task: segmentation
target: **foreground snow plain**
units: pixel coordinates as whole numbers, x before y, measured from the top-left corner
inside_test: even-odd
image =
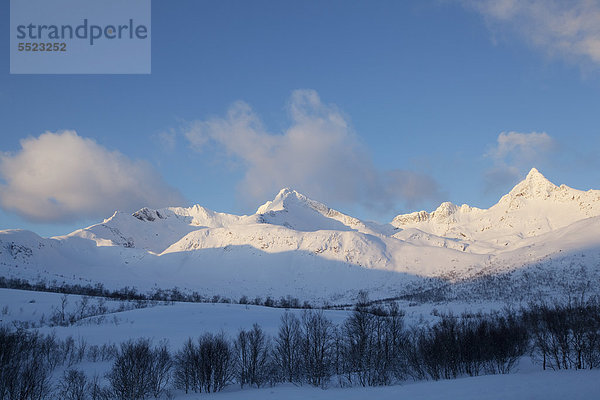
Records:
[[[332,388],[325,390],[310,387],[278,386],[273,388],[238,390],[213,394],[209,397],[220,400],[253,400],[266,399],[305,400],[328,400],[332,399],[359,400],[369,399],[388,400],[408,399],[415,400],[501,400],[516,399],[539,400],[592,400],[598,398],[600,391],[600,370],[590,371],[549,371],[473,377],[453,380],[418,382],[395,386],[366,388]],[[176,397],[183,399],[197,399],[199,395],[184,395]]]
[[[311,387],[285,384],[258,389],[254,388],[240,389],[238,385],[231,385],[222,392],[210,394],[187,394],[176,391],[172,392],[175,399],[193,399],[210,398],[227,400],[244,399],[280,399],[284,400],[327,399],[441,399],[487,400],[522,399],[597,399],[600,392],[600,371],[541,371],[540,365],[533,365],[528,358],[523,358],[513,374],[504,375],[482,376],[443,381],[405,382],[401,385],[369,388],[338,388],[334,383],[326,390]],[[166,338],[172,350],[179,348],[188,337],[196,337],[206,332],[218,333],[223,332],[230,337],[258,322],[269,336],[276,335],[280,317],[287,310],[252,305],[197,303],[175,303],[167,305],[159,303],[145,308],[129,309],[128,303],[109,300],[104,303],[109,312],[103,316],[86,318],[70,326],[64,327],[41,326],[37,329],[43,333],[53,333],[61,340],[71,335],[77,343],[85,342],[89,345],[117,344],[126,340],[144,337],[151,338],[154,344]],[[17,321],[39,322],[42,316],[47,320],[48,316],[60,309],[64,295],[59,294],[7,289],[0,289],[0,319],[7,324]],[[451,311],[456,313],[499,310],[504,306],[499,303],[454,303],[450,304],[423,304],[411,307],[404,305],[407,326],[437,321],[435,314]],[[85,361],[75,367],[83,370],[89,375],[103,375],[111,365],[107,362],[92,363]],[[336,324],[341,324],[351,312],[346,310],[324,310],[325,315]],[[83,296],[68,295],[65,308],[66,312],[75,312]],[[96,304],[101,299],[89,298],[89,304]],[[288,310],[300,316],[303,310]]]

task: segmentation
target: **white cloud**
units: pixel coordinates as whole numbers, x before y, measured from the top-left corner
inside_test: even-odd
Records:
[[[245,175],[239,187],[241,193],[254,201],[263,201],[284,187],[292,187],[316,199],[326,202],[359,204],[381,211],[387,211],[401,202],[411,204],[438,197],[438,186],[431,177],[409,171],[380,171],[376,168],[365,147],[351,130],[345,117],[335,106],[323,104],[315,90],[298,90],[293,92],[287,108],[292,122],[290,127],[280,134],[272,134],[267,131],[258,117],[245,102],[236,102],[224,118],[216,118],[192,123],[185,134],[191,146],[198,151],[215,144],[233,158],[240,161],[245,169]]]
[[[542,49],[553,56],[561,56],[570,61],[585,61],[600,65],[600,2],[595,0],[462,0],[467,6],[476,10],[484,16],[492,29],[502,31],[507,30],[517,33],[534,46]]]
[[[544,156],[555,148],[555,141],[545,132],[539,133],[535,132],[527,133],[505,132],[500,133],[497,139],[497,144],[487,154],[497,161],[519,164],[528,163],[535,161]]]
[[[78,136],[75,131],[63,131],[55,133],[47,132],[36,138],[29,138],[21,141],[22,148],[19,152],[0,156],[0,177],[5,182],[0,184],[0,204],[3,209],[15,212],[30,220],[42,222],[67,222],[88,218],[107,217],[115,210],[131,211],[145,206],[156,207],[182,204],[183,200],[180,194],[165,183],[159,175],[147,162],[131,160],[117,151],[110,151],[92,140]]]
[[[538,132],[525,133],[513,132],[501,132],[497,138],[496,143],[485,155],[493,160],[494,166],[484,174],[489,189],[496,186],[502,186],[514,183],[522,174],[527,172],[531,167],[539,167],[546,159],[557,147],[555,140],[545,132],[538,133]]]

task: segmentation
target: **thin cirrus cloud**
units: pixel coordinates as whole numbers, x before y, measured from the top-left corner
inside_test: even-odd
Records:
[[[493,31],[498,32],[514,32],[524,39],[530,44],[553,56],[561,57],[571,62],[575,61],[600,65],[600,2],[591,0],[462,0],[463,4],[475,10],[484,17]]]
[[[176,190],[168,186],[149,163],[142,161],[134,161],[119,152],[109,150],[90,139],[81,137],[75,131],[62,131],[57,133],[47,132],[37,137],[28,138],[21,141],[21,150],[13,154],[0,155],[0,178],[5,182],[0,185],[0,204],[3,209],[16,213],[29,220],[36,222],[70,222],[84,219],[109,216],[115,210],[131,211],[145,206],[156,207],[182,204],[183,198]]]
[[[434,179],[425,174],[404,170],[394,170],[382,171],[376,168],[365,147],[351,129],[345,117],[335,106],[324,104],[315,90],[297,90],[292,93],[287,109],[292,123],[282,133],[274,134],[267,131],[259,118],[245,102],[237,102],[228,111],[226,116],[191,123],[185,134],[192,148],[201,152],[208,146],[216,146],[224,151],[228,156],[242,164],[245,174],[239,186],[240,192],[251,201],[263,201],[284,187],[292,187],[318,200],[339,204],[360,205],[377,212],[389,211],[400,202],[410,206],[420,202],[439,198],[438,185]]]
[[[489,191],[498,186],[503,187],[509,184],[513,184],[528,170],[533,167],[538,167],[543,164],[547,157],[555,151],[557,146],[556,142],[551,136],[544,132],[518,133],[520,132],[503,132],[498,135],[496,143],[489,150],[485,155],[493,161],[493,167],[485,172],[486,188]]]

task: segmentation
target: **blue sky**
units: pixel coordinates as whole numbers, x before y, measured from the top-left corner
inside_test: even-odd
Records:
[[[600,188],[600,113],[600,6],[599,2],[510,1],[484,2],[456,1],[188,1],[152,1],[152,73],[148,75],[10,75],[8,38],[0,42],[0,153],[0,228],[26,228],[45,236],[62,234],[109,217],[115,209],[131,212],[144,206],[189,205],[197,203],[220,212],[251,213],[262,203],[273,198],[280,187],[290,186],[341,211],[363,218],[386,222],[398,213],[435,208],[442,200],[489,208],[534,166],[552,181],[581,189]],[[0,31],[8,35],[9,2],[0,3]]]

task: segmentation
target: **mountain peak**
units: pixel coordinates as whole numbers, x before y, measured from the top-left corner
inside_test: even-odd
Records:
[[[259,214],[263,214],[272,211],[277,211],[287,209],[292,205],[301,205],[313,208],[323,208],[325,206],[308,198],[304,195],[291,188],[287,187],[280,190],[279,192],[272,201],[268,201],[259,207],[256,213]]]
[[[286,188],[281,189],[276,196],[275,199],[280,199],[278,198],[284,199],[289,197],[293,197],[300,198],[298,197],[306,198],[306,197],[295,190],[289,187],[284,187]]]
[[[302,231],[333,230],[345,231],[356,230],[363,232],[373,233],[372,228],[367,226],[360,220],[330,208],[324,204],[313,200],[291,188],[287,187],[279,191],[279,192],[272,201],[268,201],[257,209],[257,214],[261,222],[277,225],[281,225],[291,229]]]
[[[546,177],[535,168],[532,168],[527,175],[525,179],[525,181],[535,183],[540,183],[544,184],[551,183]]]
[[[512,198],[516,197],[533,198],[539,198],[543,199],[549,197],[551,192],[557,189],[557,186],[551,182],[535,168],[532,168],[524,180],[519,183],[511,190],[509,194]]]
[[[526,179],[532,179],[538,177],[539,177],[545,178],[539,171],[537,168],[533,167],[529,172],[526,177]]]

